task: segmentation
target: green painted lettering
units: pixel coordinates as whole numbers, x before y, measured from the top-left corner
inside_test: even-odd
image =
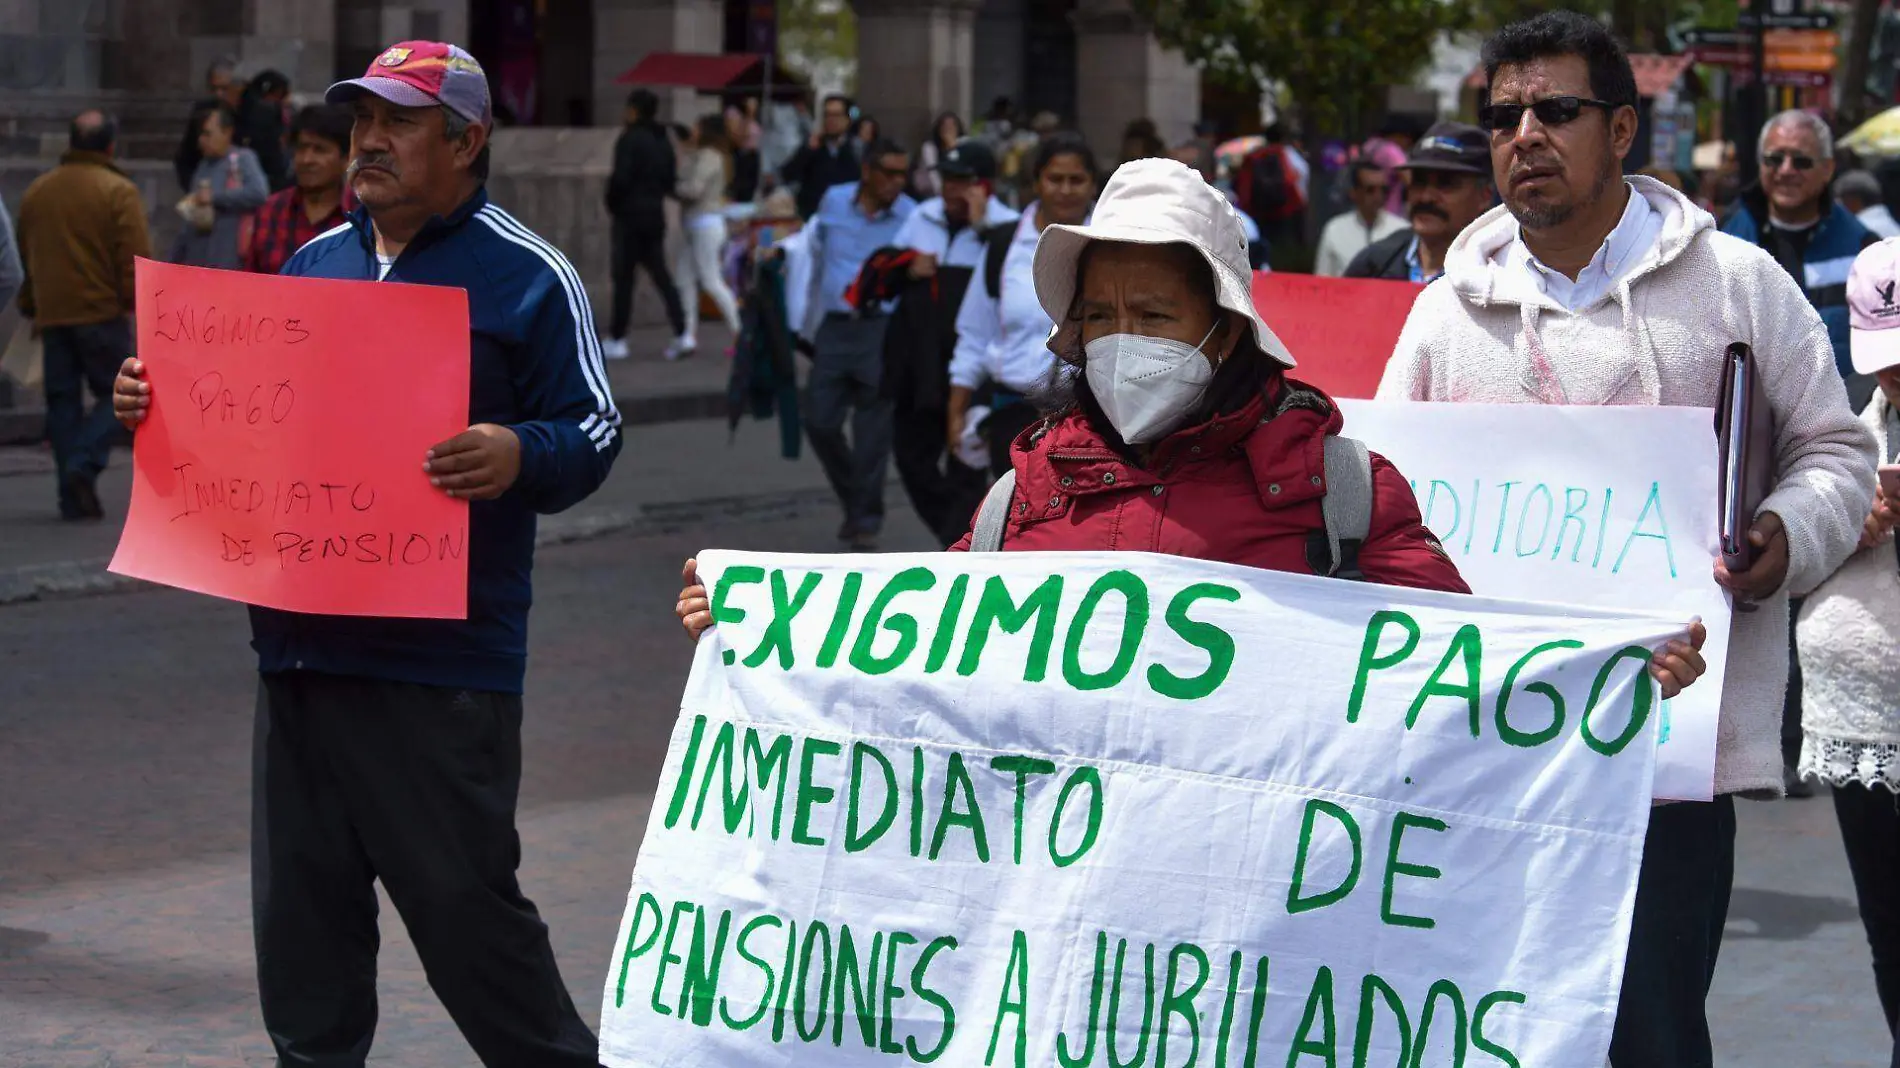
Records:
[[[1360,653],[1346,716],[1347,722],[1356,722],[1362,708],[1370,676],[1373,671],[1386,670],[1396,666],[1411,656],[1417,649],[1422,633],[1416,621],[1406,613],[1394,610],[1382,610],[1374,613],[1368,622]],[[1389,625],[1398,625],[1406,634],[1397,649],[1389,653],[1379,653],[1378,649],[1383,630]]]
[[[1240,601],[1241,595],[1237,589],[1213,583],[1200,583],[1183,588],[1171,601],[1165,617],[1168,628],[1184,641],[1206,653],[1209,659],[1208,668],[1198,676],[1181,677],[1160,664],[1151,665],[1146,673],[1150,688],[1159,695],[1179,700],[1195,700],[1208,696],[1224,682],[1230,671],[1235,657],[1235,646],[1232,636],[1218,626],[1193,620],[1187,612],[1198,600],[1213,600],[1230,603]]]
[[[800,768],[791,841],[801,845],[822,846],[826,841],[811,834],[811,819],[814,807],[830,803],[836,791],[830,787],[818,785],[812,776],[817,758],[836,756],[843,750],[839,743],[822,739],[806,738],[801,751]]]
[[[1359,828],[1349,812],[1335,803],[1316,798],[1306,801],[1295,864],[1287,899],[1287,912],[1291,915],[1323,908],[1344,899],[1354,887],[1361,871],[1362,840]],[[1351,867],[1339,886],[1310,896],[1303,896],[1305,873],[1317,816],[1324,814],[1330,818],[1344,830],[1351,847]]]
[[[1063,658],[1063,674],[1066,681],[1078,691],[1087,691],[1110,688],[1120,683],[1132,668],[1149,618],[1149,597],[1146,585],[1133,572],[1118,570],[1105,573],[1086,592],[1067,630]],[[1086,672],[1080,663],[1081,649],[1102,599],[1111,591],[1121,594],[1125,602],[1119,645],[1114,659],[1106,669],[1098,673]]]
[[[861,624],[850,658],[851,665],[867,675],[880,675],[892,671],[911,655],[918,643],[918,623],[914,616],[904,613],[894,613],[886,620],[885,615],[895,597],[903,593],[927,591],[934,586],[937,576],[926,567],[913,567],[900,572],[891,578],[873,600]],[[897,642],[890,653],[883,656],[874,655],[872,650],[881,627],[897,636]]]
[[[1575,640],[1559,640],[1538,645],[1523,656],[1508,671],[1497,699],[1495,722],[1500,738],[1511,745],[1528,748],[1540,745],[1557,737],[1562,729],[1566,718],[1564,698],[1560,692],[1548,682],[1534,682],[1525,687],[1526,691],[1545,697],[1552,706],[1552,718],[1547,726],[1535,732],[1524,732],[1512,725],[1507,716],[1507,709],[1520,673],[1535,658],[1546,653],[1562,649],[1583,649],[1583,643]]]
[[[989,576],[976,608],[956,673],[966,677],[976,673],[992,627],[1014,635],[1034,622],[1034,628],[1023,676],[1025,681],[1040,682],[1045,678],[1063,584],[1063,575],[1050,575],[1018,606],[1000,576]]]

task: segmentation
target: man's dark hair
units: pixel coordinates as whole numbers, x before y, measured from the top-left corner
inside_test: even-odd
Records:
[[[215,117],[220,127],[227,130],[235,131],[237,124],[237,113],[233,108],[226,104],[221,103],[214,107],[205,108],[201,113],[200,124],[205,117]]]
[[[636,113],[640,121],[650,121],[656,116],[658,108],[658,98],[650,89],[636,88],[630,92],[625,105]]]
[[[1263,131],[1263,138],[1267,144],[1283,144],[1286,140],[1286,132],[1283,123],[1276,121],[1267,125]]]
[[[69,130],[69,145],[72,150],[104,153],[110,151],[116,142],[117,128],[116,120],[111,114],[96,110],[90,110],[81,113],[72,120]]]
[[[907,150],[900,144],[892,138],[880,136],[870,143],[862,158],[865,165],[872,165],[890,155],[908,155]]]
[[[289,128],[289,140],[293,147],[301,134],[308,133],[336,144],[341,152],[348,155],[350,148],[354,119],[351,110],[343,105],[307,105],[295,115]]]
[[[444,117],[444,137],[450,141],[460,140],[474,124],[445,105],[441,105],[439,109]],[[485,183],[490,173],[492,144],[485,141],[477,156],[472,162],[470,168],[470,175],[481,183]]]
[[[1625,51],[1601,21],[1569,10],[1554,10],[1505,26],[1483,44],[1482,56],[1486,77],[1487,95],[1500,66],[1566,56],[1578,56],[1586,61],[1592,96],[1612,105],[1637,107],[1638,95],[1632,68]]]
[[[1063,156],[1075,156],[1079,158],[1084,168],[1092,177],[1099,178],[1099,171],[1095,157],[1083,136],[1073,131],[1058,131],[1039,139],[1031,170],[1032,177],[1039,178],[1044,170],[1057,159]]]
[[[1360,181],[1363,174],[1373,173],[1385,178],[1385,169],[1372,159],[1362,157],[1350,161],[1349,168],[1350,181],[1356,188]]]
[[[855,103],[851,97],[843,94],[834,93],[825,96],[821,104],[820,111],[825,106],[833,102],[837,102],[841,104],[847,116],[850,117],[855,108]]]
[[[246,87],[246,92],[249,97],[255,99],[263,99],[276,94],[288,95],[291,88],[289,78],[283,73],[273,69],[267,69],[254,76]]]

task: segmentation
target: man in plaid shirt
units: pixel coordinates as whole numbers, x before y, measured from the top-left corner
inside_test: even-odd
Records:
[[[277,274],[292,255],[306,243],[330,229],[347,224],[346,213],[355,205],[344,180],[349,156],[353,115],[340,105],[320,105],[303,108],[291,123],[290,139],[294,152],[294,185],[271,196],[240,228],[239,248],[246,271]]]

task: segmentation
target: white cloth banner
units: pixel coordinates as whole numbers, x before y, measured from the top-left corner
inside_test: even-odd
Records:
[[[1657,714],[1648,650],[1685,626],[1670,617],[1510,603],[1127,552],[802,556],[707,552],[698,557],[718,623],[699,645],[605,980],[600,1057],[613,1067],[794,1065],[1445,1065],[1601,1068],[1607,1052],[1651,794]]]
[[[1718,725],[1731,632],[1731,601],[1713,577],[1717,548],[1717,451],[1711,410],[1680,407],[1603,407],[1342,401],[1347,433],[1388,458],[1412,483],[1422,514],[1475,593],[1505,598],[1663,612],[1681,618],[1701,618],[1708,631],[1706,676],[1665,705],[1660,727],[1656,795],[1669,800],[1707,800],[1712,796]]]

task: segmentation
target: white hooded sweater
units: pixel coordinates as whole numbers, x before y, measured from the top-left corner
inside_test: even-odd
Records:
[[[1746,341],[1753,349],[1776,420],[1778,484],[1761,509],[1779,514],[1787,530],[1791,563],[1784,589],[1754,612],[1734,615],[1718,738],[1715,792],[1775,796],[1783,790],[1779,735],[1788,664],[1788,593],[1812,590],[1853,551],[1872,501],[1874,441],[1849,408],[1822,320],[1788,274],[1760,248],[1718,232],[1711,216],[1659,181],[1634,176],[1628,182],[1664,219],[1655,245],[1603,297],[1573,313],[1542,294],[1522,271],[1501,262],[1519,227],[1505,207],[1495,208],[1468,227],[1447,250],[1446,274],[1419,295],[1376,395],[1381,399],[1466,402],[1715,407],[1727,344]]]
[[[1860,550],[1806,599],[1797,623],[1797,640],[1803,676],[1803,745],[1799,770],[1832,785],[1883,785],[1900,794],[1900,655],[1900,564],[1891,538],[1871,548]],[[1893,443],[1887,440],[1888,401],[1877,391],[1861,420],[1875,436],[1882,456],[1889,455]]]

